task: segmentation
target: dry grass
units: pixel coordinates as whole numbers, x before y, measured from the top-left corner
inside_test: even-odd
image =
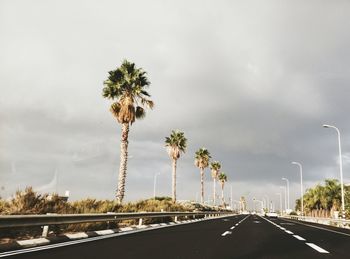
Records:
[[[188,203],[187,204],[173,203],[170,197],[160,197],[132,202],[120,205],[113,200],[98,200],[89,198],[77,201],[67,202],[63,200],[56,194],[51,195],[47,194],[37,194],[30,186],[23,191],[17,191],[15,195],[11,200],[7,201],[0,199],[0,214],[5,215],[45,214],[47,213],[68,214],[100,213],[115,212],[157,212],[205,210],[209,210],[209,208],[199,206]],[[68,232],[91,231],[118,227],[137,224],[139,222],[136,220],[126,220],[119,222],[109,222],[76,224],[68,225],[50,226],[51,236]],[[41,227],[30,227],[32,228],[3,229],[0,233],[0,241],[15,239],[27,239],[31,237],[39,237],[42,231]],[[156,218],[144,219],[144,224],[158,223],[171,221],[173,219],[169,218]]]

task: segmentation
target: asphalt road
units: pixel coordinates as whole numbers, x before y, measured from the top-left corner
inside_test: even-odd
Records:
[[[203,221],[185,225],[181,225],[126,235],[90,242],[11,256],[14,259],[76,259],[80,258],[84,259],[149,258],[167,258],[187,258],[191,259],[200,258],[273,258],[319,258],[327,257],[338,258],[350,258],[350,231],[326,226],[288,220],[263,218],[255,215],[241,215],[221,219]]]

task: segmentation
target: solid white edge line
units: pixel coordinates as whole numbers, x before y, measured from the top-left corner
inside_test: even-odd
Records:
[[[321,227],[307,224],[302,223],[298,221],[290,221],[286,219],[283,218],[284,221],[285,219],[285,221],[293,223],[302,225],[318,229],[324,230],[330,232],[339,234],[347,236],[350,236],[350,234],[348,234],[346,233],[333,230]]]
[[[153,228],[141,229],[134,230],[116,233],[114,234],[87,238],[70,241],[42,246],[35,247],[29,248],[25,248],[18,250],[9,251],[1,253],[0,254],[0,258],[5,257],[21,254],[44,250],[52,249],[77,244],[90,242],[98,240],[106,239],[115,237],[120,236],[132,234],[142,232],[150,231],[160,229],[162,228],[173,227],[177,226],[179,224],[174,224],[176,225],[158,226]],[[226,217],[233,217],[237,215],[232,215],[230,216],[223,216],[212,218],[207,218],[203,219],[203,221],[207,221],[214,220]],[[185,222],[187,223],[182,223],[182,225],[191,224],[197,222],[188,222],[190,223]]]
[[[329,252],[318,246],[312,243],[305,243],[312,248],[320,253],[329,253]]]

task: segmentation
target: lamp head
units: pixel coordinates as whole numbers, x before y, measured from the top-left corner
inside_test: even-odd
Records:
[[[325,124],[322,126],[325,128],[330,128],[332,126]]]

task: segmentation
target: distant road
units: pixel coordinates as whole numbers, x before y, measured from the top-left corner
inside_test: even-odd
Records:
[[[240,215],[230,217],[184,225],[181,225],[126,235],[90,242],[11,256],[14,259],[85,259],[150,258],[155,259],[184,258],[188,259],[219,258],[293,258],[321,258],[325,257],[340,258],[350,258],[350,231],[325,226],[287,220],[263,218],[255,215]]]

